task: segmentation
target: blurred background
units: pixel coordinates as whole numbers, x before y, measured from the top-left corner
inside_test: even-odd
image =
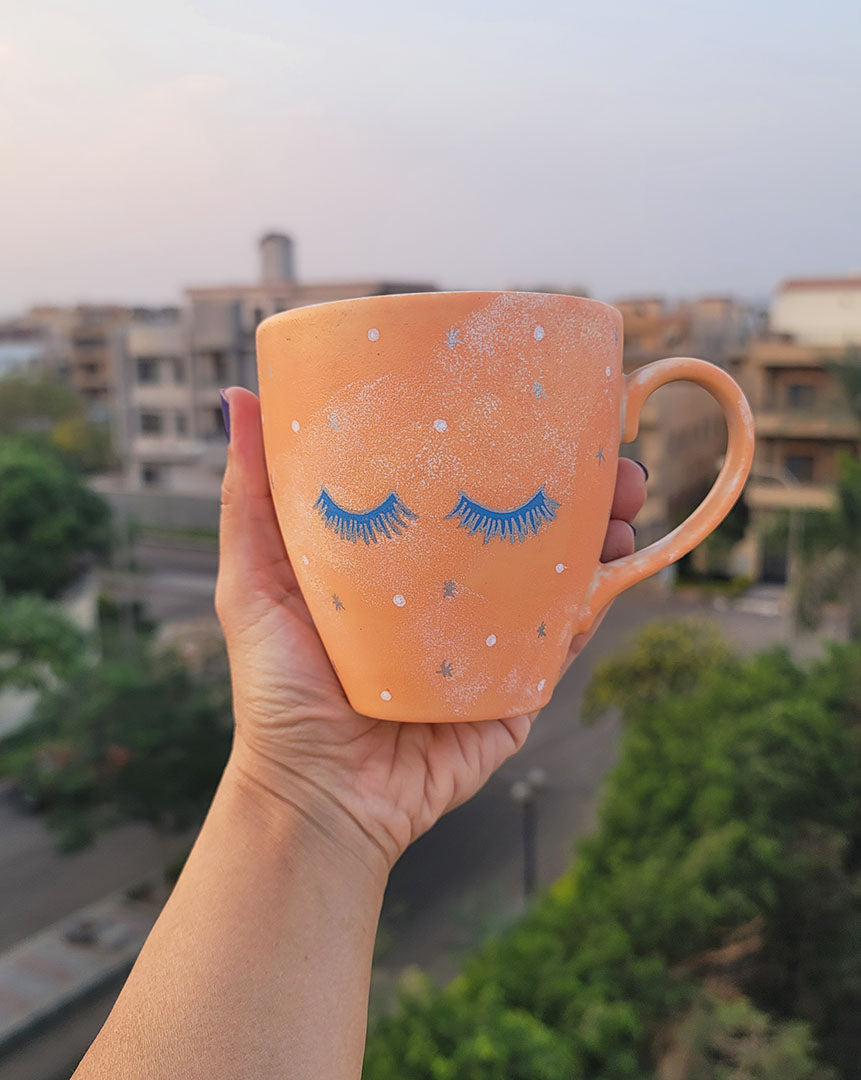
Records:
[[[861,1075],[861,145],[861,8],[850,0],[561,3],[276,4],[270,0],[127,3],[0,0],[0,1077],[7,1080],[67,1078],[101,1025],[190,848],[230,746],[228,674],[213,605],[220,478],[226,455],[218,388],[255,384],[254,328],[267,315],[306,304],[357,296],[440,289],[524,289],[596,296],[623,311],[625,370],[667,355],[699,355],[728,369],[744,386],[756,414],[757,454],[744,496],[717,533],[672,570],[622,596],[541,717],[525,748],[471,801],[418,842],[394,869],[376,950],[366,1077],[397,1080],[635,1080],[850,1080]],[[701,389],[676,384],[649,399],[636,443],[623,449],[650,469],[649,500],[638,521],[640,547],[677,525],[711,486],[726,445],[723,419]]]

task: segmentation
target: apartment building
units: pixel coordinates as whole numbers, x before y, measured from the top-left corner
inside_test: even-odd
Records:
[[[110,417],[118,388],[117,367],[118,346],[127,326],[137,309],[116,305],[87,305],[71,307],[37,306],[28,311],[27,321],[41,330],[46,339],[45,364],[68,386],[80,394],[88,402],[93,419],[106,420]]]
[[[721,410],[707,392],[692,383],[680,382],[665,386],[647,399],[641,413],[637,441],[622,447],[623,455],[644,461],[650,473],[648,501],[638,516],[637,524],[640,547],[659,538],[676,526],[701,501],[717,474],[717,461],[726,448],[726,426]],[[745,339],[753,324],[748,308],[729,298],[711,298],[673,305],[658,296],[613,301],[624,317],[624,370],[628,373],[649,362],[670,356],[694,355],[723,365]]]
[[[217,497],[225,463],[226,452],[219,390],[236,384],[257,390],[255,331],[261,320],[278,312],[305,305],[364,296],[434,290],[434,286],[422,283],[370,280],[309,284],[295,279],[295,250],[292,238],[272,232],[260,240],[260,281],[251,284],[192,287],[185,290],[185,307],[154,319],[146,313],[130,320],[119,346],[121,386],[123,490],[174,493]]]
[[[861,278],[792,280],[781,285],[770,308],[770,333],[750,342],[743,358],[743,381],[755,415],[757,445],[751,477],[744,495],[751,512],[752,574],[757,577],[763,568],[765,539],[780,513],[824,510],[833,506],[838,454],[861,454],[861,420],[851,407],[835,366],[847,361],[853,349],[861,349]],[[770,554],[767,574],[780,576]]]

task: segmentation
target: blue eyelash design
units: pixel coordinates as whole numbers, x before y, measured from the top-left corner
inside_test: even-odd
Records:
[[[355,542],[360,538],[367,544],[376,543],[381,536],[388,538],[401,533],[410,519],[415,520],[418,516],[408,508],[394,491],[377,507],[364,512],[353,512],[340,507],[323,487],[314,505],[327,527],[334,531],[343,539]]]
[[[461,491],[456,506],[445,518],[455,517],[459,519],[459,528],[464,527],[471,533],[484,532],[484,545],[494,538],[524,541],[529,534],[536,534],[542,525],[555,519],[555,511],[560,504],[547,495],[543,485],[537,493],[520,506],[508,511],[495,511],[478,504]]]

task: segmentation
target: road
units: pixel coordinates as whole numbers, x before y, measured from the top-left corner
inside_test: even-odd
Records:
[[[573,667],[538,720],[523,751],[503,767],[474,799],[447,817],[409,850],[394,869],[385,901],[372,1001],[376,1008],[384,1007],[398,974],[409,964],[419,964],[442,979],[456,971],[459,956],[487,933],[509,921],[521,908],[522,855],[519,811],[508,794],[512,781],[536,765],[544,768],[549,782],[539,801],[538,865],[540,883],[549,883],[568,867],[577,838],[591,827],[602,781],[615,759],[619,728],[611,719],[587,728],[578,721],[578,707],[594,665],[650,618],[702,612],[690,603],[646,585],[625,594],[614,606],[591,644]],[[39,820],[0,805],[0,948],[96,899],[154,873],[163,855],[149,831],[129,825],[101,838],[96,846],[75,857],[56,856],[52,841]],[[216,557],[212,546],[190,545],[179,551],[150,541],[137,546],[137,561],[146,569],[145,590],[150,611],[160,619],[193,618],[211,613]],[[45,1034],[31,1050],[44,1064],[29,1063],[26,1048],[17,1054],[15,1080],[50,1080],[47,1060],[63,1062],[57,1076],[89,1043],[112,1004],[108,994]],[[760,610],[721,612],[718,617],[729,637],[743,650],[759,648],[787,638],[788,624],[765,603]],[[0,1075],[8,1076],[7,1064],[0,1061]]]

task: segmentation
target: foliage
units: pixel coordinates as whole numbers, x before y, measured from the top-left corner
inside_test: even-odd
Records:
[[[86,404],[78,394],[48,376],[37,378],[27,375],[13,374],[0,379],[0,436],[26,435],[33,441],[59,450],[74,464],[87,471],[105,469],[111,462],[111,442],[107,425],[93,423],[86,417]]]
[[[104,500],[86,487],[81,478],[55,456],[21,440],[0,439],[0,585],[9,593],[36,592],[51,598],[68,585],[94,556],[107,554],[110,534],[110,512]]]
[[[679,1042],[684,1054],[686,1080],[835,1080],[836,1074],[816,1061],[814,1042],[808,1025],[797,1021],[780,1022],[757,1009],[745,998],[740,996],[727,1001],[705,994],[695,1005],[685,1020],[679,1035]]]
[[[820,624],[825,604],[839,599],[847,606],[849,633],[854,640],[861,640],[861,461],[848,455],[841,455],[838,462],[837,507],[833,512],[806,516],[802,549],[802,571],[798,590],[796,616],[801,626],[814,629]]]
[[[227,757],[231,738],[226,690],[198,683],[175,655],[155,652],[143,643],[137,656],[117,659],[78,669],[68,681],[44,694],[26,731],[27,753],[15,777],[23,791],[46,812],[49,826],[57,831],[62,850],[75,850],[86,845],[98,831],[125,820],[142,821],[163,832],[184,829],[201,818],[212,797]]]
[[[12,686],[17,689],[44,689],[72,671],[82,659],[86,644],[86,635],[57,607],[38,595],[24,594],[16,597],[0,597],[0,689]]]
[[[805,672],[780,650],[741,660],[701,622],[651,625],[627,654],[600,665],[586,699],[592,718],[612,707],[620,710],[626,727],[619,764],[610,778],[596,834],[582,845],[575,865],[512,929],[482,946],[452,987],[426,990],[423,1003],[403,998],[399,1011],[370,1034],[367,1080],[383,1080],[390,1075],[379,1063],[400,1060],[403,1080],[435,1080],[446,1073],[477,1003],[491,1001],[498,1014],[527,1015],[567,1046],[571,1064],[552,1076],[631,1080],[654,1076],[660,1060],[659,1034],[689,1015],[707,983],[718,983],[721,998],[749,997],[750,1008],[715,1006],[709,1019],[709,1040],[737,1034],[722,1075],[728,1078],[827,1078],[818,1060],[850,1076],[861,1054],[857,1016],[861,1007],[861,876],[861,646],[837,646]],[[738,945],[739,927],[762,927],[743,949]],[[713,1059],[700,1076],[721,1076]]]

